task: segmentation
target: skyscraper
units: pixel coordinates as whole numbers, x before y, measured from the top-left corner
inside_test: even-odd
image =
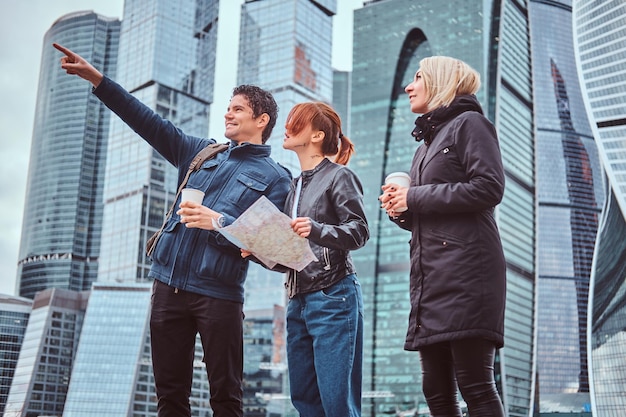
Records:
[[[67,76],[59,65],[59,53],[50,46],[53,41],[69,47],[108,73],[115,75],[120,20],[106,18],[91,12],[78,12],[66,15],[57,20],[46,33],[44,39],[25,203],[25,209],[17,272],[20,296],[33,298],[37,292],[52,287],[70,289],[78,291],[88,289],[96,279],[101,238],[104,172],[110,114],[91,93],[91,86],[78,78]]]
[[[607,196],[597,238],[590,292],[589,325],[589,377],[593,414],[600,417],[622,415],[626,407],[626,397],[623,390],[626,385],[626,314],[625,302],[626,296],[626,185],[626,74],[624,70],[626,63],[626,3],[618,1],[606,1],[574,0],[572,5],[573,11],[574,41],[580,81],[585,105],[606,175],[607,182],[606,189]]]
[[[364,415],[377,415],[424,408],[418,353],[402,351],[409,311],[409,234],[387,221],[377,199],[385,175],[393,171],[408,171],[417,145],[411,136],[416,115],[411,113],[404,89],[416,73],[421,58],[431,55],[449,55],[466,61],[482,75],[482,86],[477,95],[486,114],[496,125],[507,178],[505,196],[496,213],[507,261],[507,307],[505,321],[505,347],[499,351],[496,366],[496,381],[509,416],[527,416],[531,408],[533,356],[534,258],[535,253],[534,214],[534,140],[533,136],[531,72],[526,1],[435,1],[388,0],[367,2],[364,8],[355,10],[351,116],[351,135],[358,148],[352,166],[363,181],[367,214],[372,238],[366,247],[353,255],[363,288],[366,321],[365,390],[371,392],[373,398],[364,403]]]
[[[1,415],[4,411],[14,374],[32,306],[32,300],[26,298],[4,295],[0,295],[0,413]]]
[[[297,414],[290,401],[288,395],[282,395],[288,391],[285,386],[287,382],[286,372],[285,347],[286,340],[285,315],[285,307],[281,305],[274,305],[273,308],[246,311],[246,317],[244,324],[244,411],[245,417],[265,417],[269,415],[275,415],[283,417]]]
[[[286,117],[291,108],[298,102],[317,100],[332,103],[333,75],[331,64],[332,30],[332,18],[336,12],[336,0],[313,1],[309,0],[246,0],[242,7],[237,84],[256,84],[272,93],[279,107],[279,114],[276,126],[268,142],[273,145],[272,157],[296,174],[301,170],[295,153],[281,149]]]
[[[350,137],[350,114],[351,84],[352,71],[341,71],[333,70],[333,96],[332,105],[339,115],[342,121],[342,128],[345,135]]]
[[[213,92],[214,58],[219,0],[183,0],[175,2],[163,0],[126,0],[121,28],[116,81],[163,117],[168,119],[188,134],[207,137],[209,110]],[[150,265],[144,253],[144,245],[150,235],[160,227],[164,214],[174,198],[177,187],[177,170],[140,138],[118,118],[113,117],[111,124],[104,196],[103,232],[98,277],[99,282],[140,282],[146,280]]]
[[[149,326],[151,285],[147,283],[141,284],[105,284],[95,283],[90,294],[70,382],[63,414],[65,417],[116,416],[152,417],[157,415],[157,405],[151,361],[151,354],[149,338]],[[190,402],[193,415],[205,416],[210,414],[209,397],[205,367],[201,360],[202,350],[201,345],[196,345],[197,359],[194,363],[193,373],[194,383],[190,397]]]
[[[4,417],[41,416],[60,416],[63,411],[71,373],[88,297],[88,291],[78,292],[56,288],[52,288],[38,293],[33,300],[32,309],[6,405]]]
[[[603,174],[595,142],[587,117],[578,81],[578,72],[573,51],[571,0],[550,2],[529,1],[533,71],[537,186],[537,323],[537,379],[539,412],[550,412],[578,410],[590,403],[587,358],[587,314],[590,276],[599,218],[604,201]]]

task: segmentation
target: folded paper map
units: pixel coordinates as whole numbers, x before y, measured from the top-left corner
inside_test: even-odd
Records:
[[[268,267],[273,268],[277,263],[301,272],[310,262],[317,260],[310,247],[308,240],[295,233],[290,224],[292,219],[278,210],[274,204],[263,195],[230,225],[217,230],[235,245],[250,252]]]

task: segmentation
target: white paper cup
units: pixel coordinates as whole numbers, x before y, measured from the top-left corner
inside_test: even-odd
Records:
[[[203,191],[191,188],[185,188],[182,190],[181,197],[181,202],[184,201],[191,201],[201,205],[203,201],[205,195]]]
[[[386,184],[394,183],[402,187],[409,187],[410,185],[410,177],[407,173],[403,172],[394,172],[386,176],[385,183]]]
[[[388,175],[385,179],[385,184],[395,184],[401,187],[410,187],[410,177],[407,173],[403,172],[393,172]],[[403,212],[409,209],[407,207],[398,207],[393,209],[396,212]]]

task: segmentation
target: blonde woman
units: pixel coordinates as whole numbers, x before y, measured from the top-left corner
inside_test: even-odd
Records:
[[[411,231],[410,254],[411,263],[410,282],[411,314],[404,349],[419,352],[422,367],[423,391],[432,416],[461,417],[456,393],[459,388],[471,416],[504,416],[503,407],[494,382],[494,362],[496,350],[503,346],[506,274],[504,257],[498,229],[494,217],[494,208],[502,200],[504,189],[504,172],[495,128],[484,115],[475,95],[480,85],[480,75],[464,62],[450,57],[433,56],[423,59],[413,81],[406,88],[412,112],[419,114],[413,136],[423,143],[415,152],[410,172],[411,184],[407,187],[390,184],[382,187],[381,206],[399,227]],[[400,207],[408,207],[408,211],[394,211]]]

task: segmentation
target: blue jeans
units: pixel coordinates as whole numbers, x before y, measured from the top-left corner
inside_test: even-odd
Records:
[[[292,403],[302,417],[361,417],[362,363],[363,337],[363,309],[361,289],[356,275],[352,274],[324,290],[298,295],[290,299],[287,310],[287,350],[291,397]]]

